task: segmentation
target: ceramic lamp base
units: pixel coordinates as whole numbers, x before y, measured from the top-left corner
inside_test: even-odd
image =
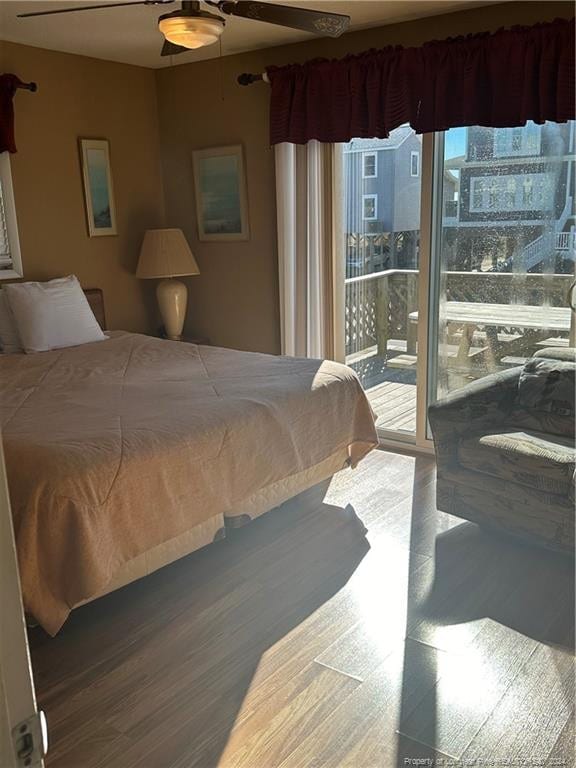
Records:
[[[180,340],[182,333],[185,318],[187,303],[187,289],[185,284],[178,280],[171,278],[161,280],[157,287],[156,291],[157,299],[166,334],[168,339],[176,340]]]

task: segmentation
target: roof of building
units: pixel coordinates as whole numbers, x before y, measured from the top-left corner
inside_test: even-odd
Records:
[[[398,128],[392,131],[387,139],[353,139],[344,147],[344,152],[361,152],[392,149],[398,148],[409,136],[413,135],[413,130],[410,126],[406,125]]]

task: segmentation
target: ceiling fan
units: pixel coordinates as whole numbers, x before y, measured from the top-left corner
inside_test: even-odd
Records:
[[[235,16],[274,24],[330,37],[338,37],[348,28],[351,18],[347,15],[324,12],[266,2],[257,2],[250,0],[204,0],[205,4],[228,16]],[[161,56],[173,55],[212,44],[218,41],[224,29],[226,19],[215,13],[202,9],[202,3],[197,0],[191,1],[183,0],[180,9],[160,16],[158,20],[158,26],[165,38]],[[133,5],[161,6],[174,2],[174,0],[130,0],[126,2],[94,5],[18,14],[18,18],[24,18],[100,9],[108,9]]]

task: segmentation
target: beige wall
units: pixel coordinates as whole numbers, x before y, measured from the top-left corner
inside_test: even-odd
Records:
[[[137,280],[134,274],[143,229],[163,224],[163,202],[158,145],[158,128],[155,77],[151,70],[13,44],[0,42],[0,72],[15,72],[23,81],[36,80],[40,89],[34,94],[21,90],[15,96],[17,153],[11,157],[14,187],[25,279],[44,279],[76,273],[84,287],[100,287],[104,290],[109,327],[147,332],[153,323],[151,285]],[[78,137],[107,138],[110,142],[114,187],[116,198],[118,236],[89,238],[87,232],[78,144]]]
[[[453,13],[349,34],[338,40],[324,39],[232,56],[223,59],[178,66],[157,72],[161,143],[167,216],[170,225],[183,227],[196,255],[202,274],[189,280],[191,305],[188,315],[188,329],[210,336],[213,343],[246,349],[273,352],[279,352],[279,321],[273,153],[268,142],[268,86],[259,84],[244,88],[237,86],[235,79],[241,72],[261,72],[266,65],[305,61],[318,56],[333,57],[391,44],[419,45],[428,40],[518,24],[528,24],[574,14],[572,3],[540,2],[515,2]],[[201,243],[197,241],[191,169],[192,149],[242,143],[246,152],[251,235],[248,243]]]

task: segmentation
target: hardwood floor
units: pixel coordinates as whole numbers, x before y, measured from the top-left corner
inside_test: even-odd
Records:
[[[50,640],[39,628],[30,632],[39,702],[47,714],[51,744],[47,768],[380,768],[415,765],[469,765],[573,766],[574,725],[574,617],[573,560],[508,539],[497,537],[435,510],[433,460],[375,451],[355,470],[342,472],[332,482],[324,500],[317,490],[289,503],[221,542],[73,613],[58,637]]]

